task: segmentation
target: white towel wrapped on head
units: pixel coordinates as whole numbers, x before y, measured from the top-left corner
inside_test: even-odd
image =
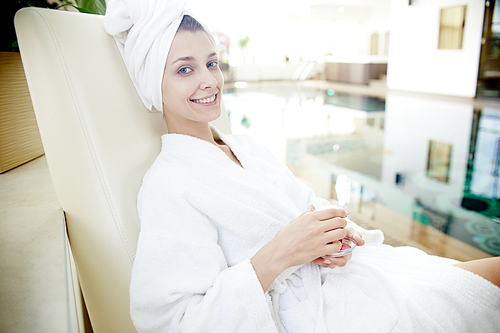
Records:
[[[106,31],[114,37],[133,83],[144,105],[151,111],[163,112],[162,93],[162,82],[167,56],[173,40],[185,14],[193,15],[185,11],[185,0],[106,0],[107,6],[104,23]],[[213,37],[208,29],[200,22],[211,40],[215,44]]]

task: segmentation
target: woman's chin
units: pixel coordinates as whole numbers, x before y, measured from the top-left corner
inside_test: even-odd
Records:
[[[214,110],[210,110],[210,111],[209,115],[207,112],[207,122],[211,122],[217,120],[221,115],[221,109],[220,105],[216,105],[218,106],[215,106]]]

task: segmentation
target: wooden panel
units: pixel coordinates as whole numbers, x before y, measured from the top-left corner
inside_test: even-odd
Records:
[[[19,53],[15,52],[0,52],[0,174],[40,156],[44,153],[29,93]]]
[[[326,79],[329,81],[368,85],[371,80],[378,79],[387,73],[387,63],[338,63],[328,62],[326,65]]]

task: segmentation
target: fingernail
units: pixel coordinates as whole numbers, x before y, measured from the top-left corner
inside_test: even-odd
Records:
[[[311,204],[308,209],[308,211],[315,211],[315,209],[314,205]]]
[[[324,262],[325,264],[329,265],[333,262],[331,260],[327,259],[325,259]]]
[[[349,212],[347,210],[346,212],[345,210],[346,216],[349,216]]]

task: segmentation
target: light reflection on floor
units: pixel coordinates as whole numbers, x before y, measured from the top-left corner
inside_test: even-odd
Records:
[[[365,95],[348,94],[325,88],[327,84],[319,83],[317,87],[310,83],[306,85],[288,84],[258,84],[242,89],[228,88],[224,95],[224,102],[230,116],[233,133],[246,133],[263,143],[298,176],[312,186],[319,196],[337,200],[344,205],[369,227],[383,228],[386,237],[402,244],[417,246],[431,253],[465,260],[500,254],[500,224],[490,217],[499,213],[498,165],[500,146],[497,142],[500,137],[500,103],[482,107],[463,99],[425,97],[388,91],[384,98],[370,98]],[[488,203],[490,209],[482,214],[463,208],[478,198]]]

